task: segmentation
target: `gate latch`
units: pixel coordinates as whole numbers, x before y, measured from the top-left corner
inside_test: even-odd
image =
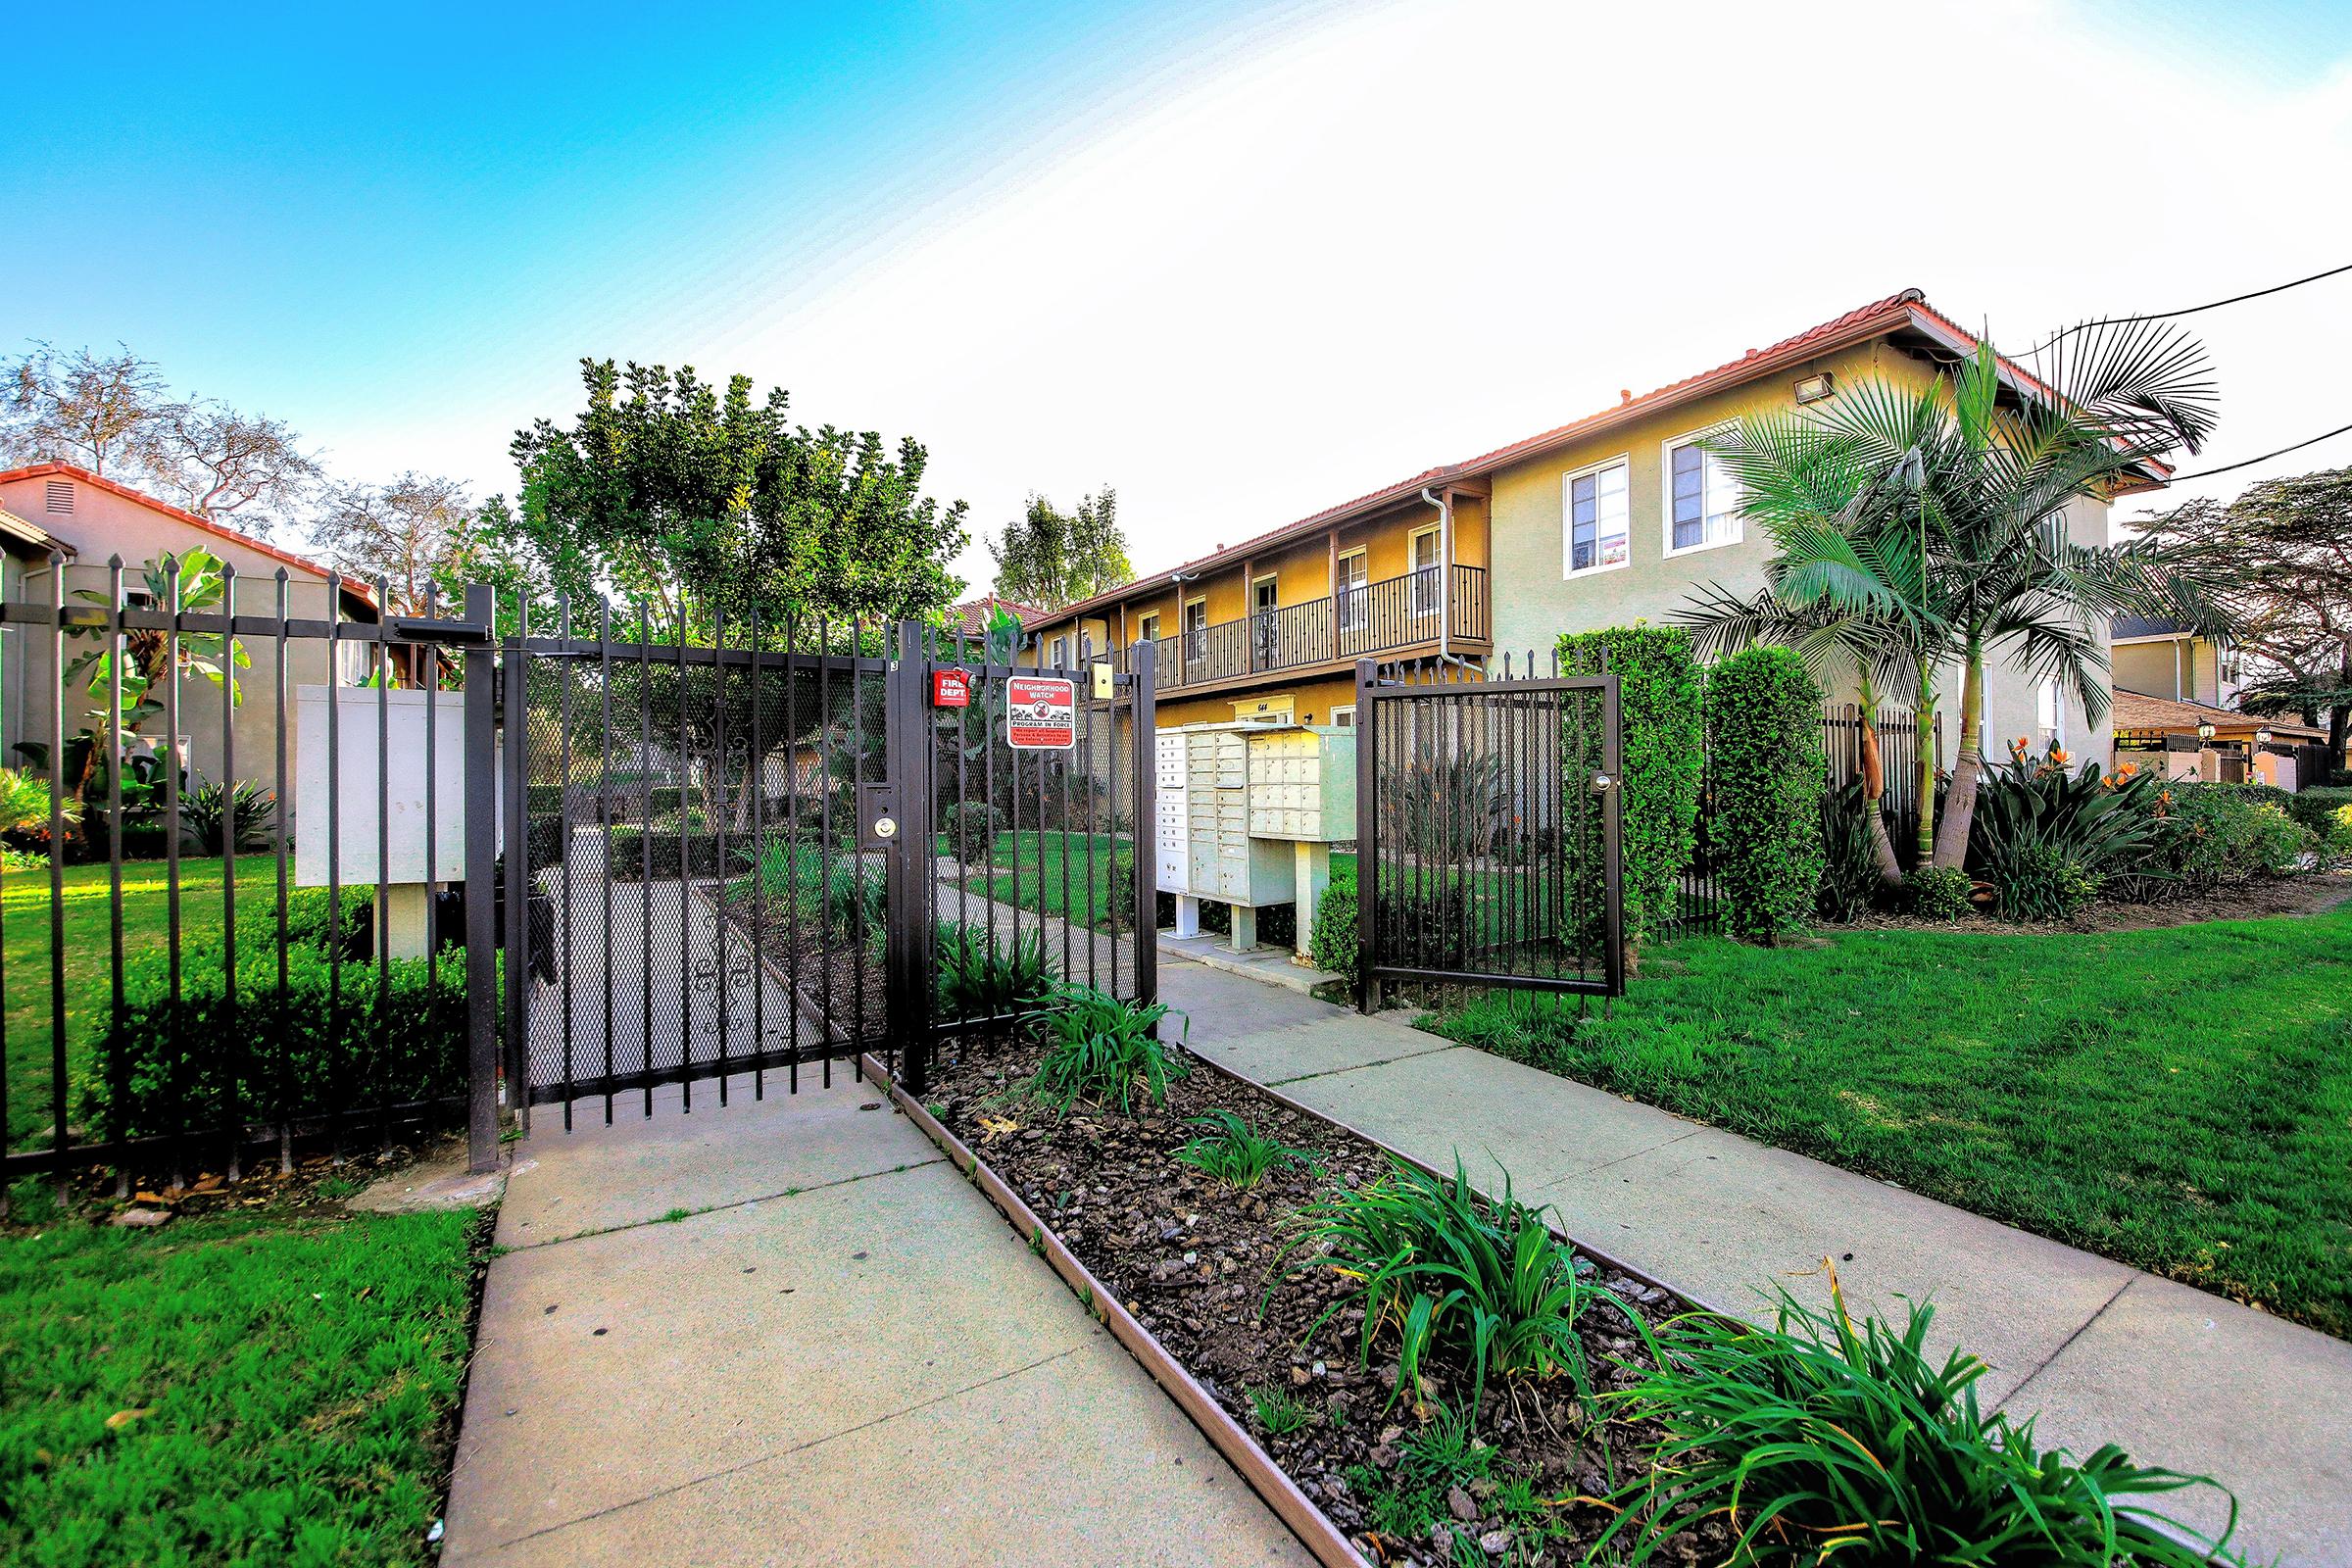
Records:
[[[858,786],[859,838],[862,849],[882,849],[895,847],[900,831],[896,786],[888,782],[860,782]]]
[[[1617,785],[1617,780],[1611,775],[1605,772],[1597,772],[1592,775],[1590,786],[1590,792],[1596,797],[1604,796]]]

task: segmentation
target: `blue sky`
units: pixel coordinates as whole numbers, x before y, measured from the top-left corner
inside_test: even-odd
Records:
[[[226,13],[132,6],[50,29],[74,43],[19,81],[0,184],[19,220],[0,257],[0,343],[130,344],[180,385],[289,419],[354,478],[413,467],[509,487],[505,442],[529,417],[571,411],[580,354],[679,362],[788,385],[803,416],[923,437],[939,491],[970,499],[983,527],[1012,515],[1023,492],[1118,483],[1139,566],[1166,564],[1705,367],[1905,285],[2016,342],[2087,312],[2164,309],[2352,260],[2352,216],[2315,194],[2352,186],[2352,5],[2140,6],[2118,0],[2016,0],[1895,9],[1838,0],[1800,12],[1727,3],[1659,8],[1335,0],[1287,6],[429,7]],[[2225,375],[2224,462],[2352,418],[2322,367],[2352,353],[2352,281],[2204,319]]]

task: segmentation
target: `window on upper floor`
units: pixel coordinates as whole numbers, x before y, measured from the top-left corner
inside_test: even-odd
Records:
[[[1140,620],[1140,629],[1139,642],[1156,642],[1160,635],[1160,626],[1161,618],[1158,612],[1143,614]]]
[[[1564,480],[1565,572],[1569,576],[1625,565],[1630,558],[1629,462],[1624,457],[1567,475]]]
[[[1068,639],[1065,635],[1055,637],[1052,640],[1050,652],[1052,667],[1058,669],[1068,667]]]
[[[1718,455],[1706,450],[1704,443],[1719,431],[1700,431],[1666,443],[1664,468],[1666,527],[1666,551],[1668,555],[1736,543],[1742,537],[1740,488]]]

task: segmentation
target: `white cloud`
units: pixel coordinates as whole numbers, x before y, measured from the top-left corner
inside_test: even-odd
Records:
[[[1440,462],[1462,458],[1711,365],[1906,285],[2015,345],[2091,313],[2170,309],[2352,260],[2352,211],[2335,199],[2352,168],[2352,70],[2282,85],[2175,32],[2134,31],[2053,3],[1600,6],[1497,2],[1319,11],[1203,72],[1173,72],[1011,159],[985,125],[972,138],[997,163],[833,262],[754,279],[750,315],[671,300],[685,339],[665,356],[782,382],[808,416],[919,434],[932,446],[934,490],[972,501],[977,531],[1001,523],[1033,486],[1061,497],[1115,482],[1139,567],[1194,556]],[[2199,318],[2223,371],[2225,425],[2207,463],[2226,463],[2352,419],[2336,368],[2352,354],[2352,277]],[[2350,437],[2277,466],[2352,461]],[[964,568],[979,581],[989,568],[976,540]]]

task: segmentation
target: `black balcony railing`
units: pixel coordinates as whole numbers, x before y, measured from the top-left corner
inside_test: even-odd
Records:
[[[1487,569],[1457,564],[1450,568],[1450,594],[1441,593],[1441,568],[1429,567],[1290,607],[1253,612],[1250,617],[1185,631],[1157,641],[1157,677],[1160,688],[1192,686],[1390,653],[1439,641],[1442,619],[1451,637],[1482,642],[1492,635]]]

